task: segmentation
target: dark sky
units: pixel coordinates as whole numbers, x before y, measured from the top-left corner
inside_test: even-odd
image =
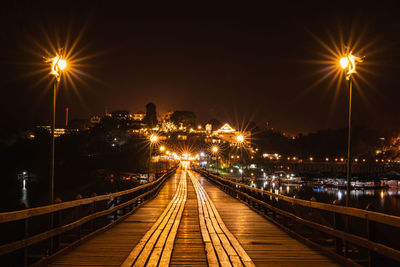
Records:
[[[0,44],[1,48],[0,105],[4,129],[23,129],[48,120],[51,100],[49,92],[44,91],[45,84],[34,85],[41,75],[26,76],[37,68],[31,63],[41,60],[27,50],[41,51],[34,46],[34,41],[46,44],[44,32],[53,40],[56,31],[62,40],[70,29],[74,38],[80,30],[85,29],[77,48],[86,48],[81,55],[94,57],[85,60],[86,66],[80,69],[97,79],[81,76],[84,83],[77,81],[79,97],[70,86],[61,88],[58,98],[57,114],[59,123],[63,121],[64,107],[70,106],[70,117],[85,118],[91,115],[103,113],[106,105],[111,109],[127,109],[132,112],[145,110],[145,104],[150,101],[156,104],[159,113],[171,110],[193,110],[201,121],[214,118],[236,122],[252,119],[261,125],[268,121],[273,127],[293,133],[314,131],[319,129],[345,127],[347,120],[347,92],[343,84],[334,102],[335,86],[328,88],[330,79],[310,89],[311,85],[324,75],[323,65],[310,64],[310,60],[322,59],[322,54],[328,52],[312,37],[312,33],[329,44],[329,33],[338,41],[341,29],[345,40],[353,28],[356,37],[365,32],[360,40],[365,43],[374,42],[366,51],[367,55],[365,66],[369,72],[361,73],[369,83],[360,83],[362,94],[355,90],[354,99],[354,119],[356,123],[381,128],[400,126],[400,85],[398,77],[400,73],[400,10],[395,1],[351,2],[350,7],[339,1],[269,1],[246,3],[250,1],[208,3],[201,1],[188,1],[184,4],[159,4],[153,1],[146,6],[132,1],[13,1],[1,7]]]

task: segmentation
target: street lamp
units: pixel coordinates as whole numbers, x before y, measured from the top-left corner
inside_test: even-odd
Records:
[[[243,143],[244,141],[244,136],[242,135],[238,135],[236,138],[238,143]]]
[[[240,148],[242,158],[241,156],[241,172],[240,170],[241,176],[241,182],[243,182],[243,157],[242,146],[244,142],[244,136],[242,135],[238,135],[237,134],[236,139]]]
[[[213,146],[212,148],[212,152],[215,153],[216,153],[220,150],[219,149],[217,146]]]
[[[55,79],[54,78],[53,93],[52,114],[51,137],[51,157],[50,190],[50,204],[54,203],[54,187],[55,165],[55,116],[56,99],[57,91],[59,87],[62,72],[66,69],[67,65],[66,61],[61,54],[56,54],[56,56],[52,58],[46,60],[47,63],[50,63],[51,67],[50,75],[54,75]]]
[[[161,145],[159,148],[160,153],[166,152],[164,151],[166,150],[165,146]],[[160,163],[161,167],[161,171],[162,171],[163,165],[167,165],[163,163],[165,163],[165,158],[161,161],[161,157],[159,157],[159,158],[161,162],[161,165]],[[166,154],[168,154],[167,152]]]
[[[212,150],[211,148],[213,154],[214,154],[216,158],[217,171],[218,173],[218,153],[219,149],[218,146],[212,146]]]
[[[154,134],[151,134],[149,138],[149,158],[148,175],[148,182],[150,182],[151,163],[152,155],[152,146],[158,142],[158,136]]]
[[[347,181],[346,192],[347,190],[346,199],[346,206],[349,206],[350,191],[351,181],[351,139],[352,117],[352,74],[356,72],[356,63],[363,62],[364,57],[354,56],[351,51],[343,57],[338,61],[343,70],[347,70],[346,78],[349,82],[349,99],[348,122],[348,136],[347,159],[347,168],[346,173]]]

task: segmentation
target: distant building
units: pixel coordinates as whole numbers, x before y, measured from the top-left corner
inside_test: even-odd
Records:
[[[167,111],[169,112],[165,112],[161,117],[160,120],[162,121],[166,121],[171,119],[172,114],[174,114],[174,111]]]
[[[227,122],[221,128],[213,132],[214,136],[219,138],[230,143],[238,143],[238,137],[242,135],[243,141],[241,142],[250,143],[251,139],[251,132],[242,132],[238,131],[230,126]]]
[[[94,117],[93,115],[90,119],[90,123],[93,124],[99,124],[101,121],[101,117],[96,115]]]
[[[68,130],[63,128],[56,128],[55,127],[54,132],[55,137],[58,137],[67,133],[68,133]],[[36,126],[37,128],[41,128],[47,130],[51,135],[51,126],[47,126],[48,125],[44,126]]]
[[[132,115],[132,119],[136,121],[143,121],[144,117],[145,119],[146,113],[140,112],[136,112],[138,113],[133,113]]]
[[[179,135],[177,136],[178,140],[187,140],[187,135]]]
[[[206,124],[205,127],[205,129],[207,133],[211,133],[212,131],[212,124]]]

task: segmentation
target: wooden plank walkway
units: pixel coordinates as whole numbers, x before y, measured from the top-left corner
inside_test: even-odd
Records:
[[[190,174],[198,180],[203,187],[214,204],[226,226],[237,239],[250,257],[256,266],[322,266],[326,267],[331,266],[340,266],[330,259],[298,241],[251,209],[247,206],[224,192],[199,174],[191,171]]]
[[[207,260],[205,252],[205,247],[202,238],[198,213],[197,198],[194,188],[188,179],[188,195],[183,215],[175,241],[174,247],[170,264],[170,266],[207,266]]]
[[[187,196],[187,187],[186,170],[181,175],[179,186],[174,197],[170,202],[161,215],[132,251],[122,265],[122,267],[141,266],[168,266],[169,264],[177,232],[181,219]]]
[[[172,175],[165,183],[156,198],[153,199],[146,203],[133,214],[123,221],[104,233],[100,234],[77,247],[73,249],[68,253],[57,258],[48,265],[56,267],[77,266],[120,266],[128,256],[132,250],[139,242],[144,235],[153,225],[165,209],[168,204],[175,194],[180,178],[181,169],[178,169],[176,174]]]
[[[293,238],[244,204],[228,195],[199,174],[179,167],[176,174],[167,180],[157,197],[145,204],[127,219],[106,232],[84,243],[67,254],[55,259],[49,266],[59,267],[66,266],[243,266],[315,266],[319,265],[332,266],[338,266],[328,258],[322,255]]]
[[[200,222],[200,226],[207,254],[207,257],[209,266],[255,266],[251,259],[234,236],[230,232],[225,225],[213,203],[198,180],[191,171],[189,174],[197,195],[198,201],[198,207]]]

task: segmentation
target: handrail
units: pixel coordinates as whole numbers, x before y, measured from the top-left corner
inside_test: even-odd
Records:
[[[80,240],[104,230],[113,224],[118,222],[130,214],[140,205],[157,194],[166,178],[172,174],[177,168],[177,165],[157,179],[149,183],[130,189],[108,194],[56,204],[23,210],[19,211],[0,213],[0,223],[10,225],[19,226],[13,222],[22,221],[24,226],[22,239],[20,232],[16,234],[14,241],[10,241],[4,244],[0,244],[0,256],[7,255],[11,257],[10,262],[14,262],[16,258],[9,253],[22,250],[24,263],[20,265],[29,266],[27,247],[36,246],[44,247],[43,251],[47,251],[47,255],[43,255],[40,261],[45,260],[50,256],[73,246],[76,242],[69,243],[66,247],[60,248],[61,236],[70,234],[74,230],[74,240]],[[27,226],[36,220],[43,220],[36,216],[48,216],[45,218],[51,218],[50,227],[39,232],[34,232],[31,236],[28,232],[33,231]],[[82,230],[87,228],[84,234]],[[50,220],[46,219],[47,224]]]
[[[85,198],[77,200],[67,201],[62,203],[54,204],[21,210],[9,212],[0,213],[0,223],[3,223],[12,221],[25,219],[33,216],[37,216],[47,214],[47,213],[59,211],[64,209],[76,207],[81,205],[90,204],[94,202],[110,199],[120,196],[135,192],[147,187],[151,186],[159,181],[162,177],[158,178],[158,179],[146,184],[135,187],[130,189],[108,194],[101,195],[93,197]]]
[[[131,200],[118,205],[110,209],[97,212],[93,214],[84,217],[78,220],[68,224],[50,230],[30,237],[22,240],[20,240],[0,246],[0,255],[2,255],[22,248],[36,243],[66,232],[94,219],[107,215],[114,212],[118,210],[151,193],[158,188],[155,188]]]
[[[389,240],[382,240],[376,239],[375,230],[384,227],[391,233],[394,231],[387,227],[395,227],[400,233],[400,217],[380,213],[366,210],[304,200],[277,194],[232,181],[223,177],[212,174],[200,169],[195,169],[234,197],[240,199],[248,204],[252,208],[263,213],[265,217],[277,224],[292,234],[316,246],[324,251],[329,255],[337,257],[346,264],[357,264],[351,260],[349,244],[353,244],[361,248],[366,249],[368,255],[367,259],[369,266],[374,265],[374,261],[379,255],[395,261],[400,261],[400,243],[394,244]],[[307,227],[313,229],[322,234],[317,240],[323,239],[327,236],[333,237],[336,252],[311,240],[316,236],[313,232],[311,239],[305,235]],[[355,232],[349,229],[349,221],[351,217],[363,219],[360,229]],[[303,229],[303,234],[299,234],[300,224]],[[317,210],[325,212],[320,214]]]
[[[205,173],[208,175],[213,177],[224,181],[236,186],[242,187],[252,191],[271,196],[277,199],[281,199],[292,204],[297,204],[302,206],[315,208],[331,212],[341,213],[342,214],[369,220],[377,222],[382,223],[396,227],[400,227],[400,217],[382,213],[350,207],[348,207],[324,203],[307,200],[286,196],[279,194],[256,188],[240,183],[234,182],[226,178],[218,176],[209,173]],[[197,170],[201,172],[205,172],[201,170]]]

